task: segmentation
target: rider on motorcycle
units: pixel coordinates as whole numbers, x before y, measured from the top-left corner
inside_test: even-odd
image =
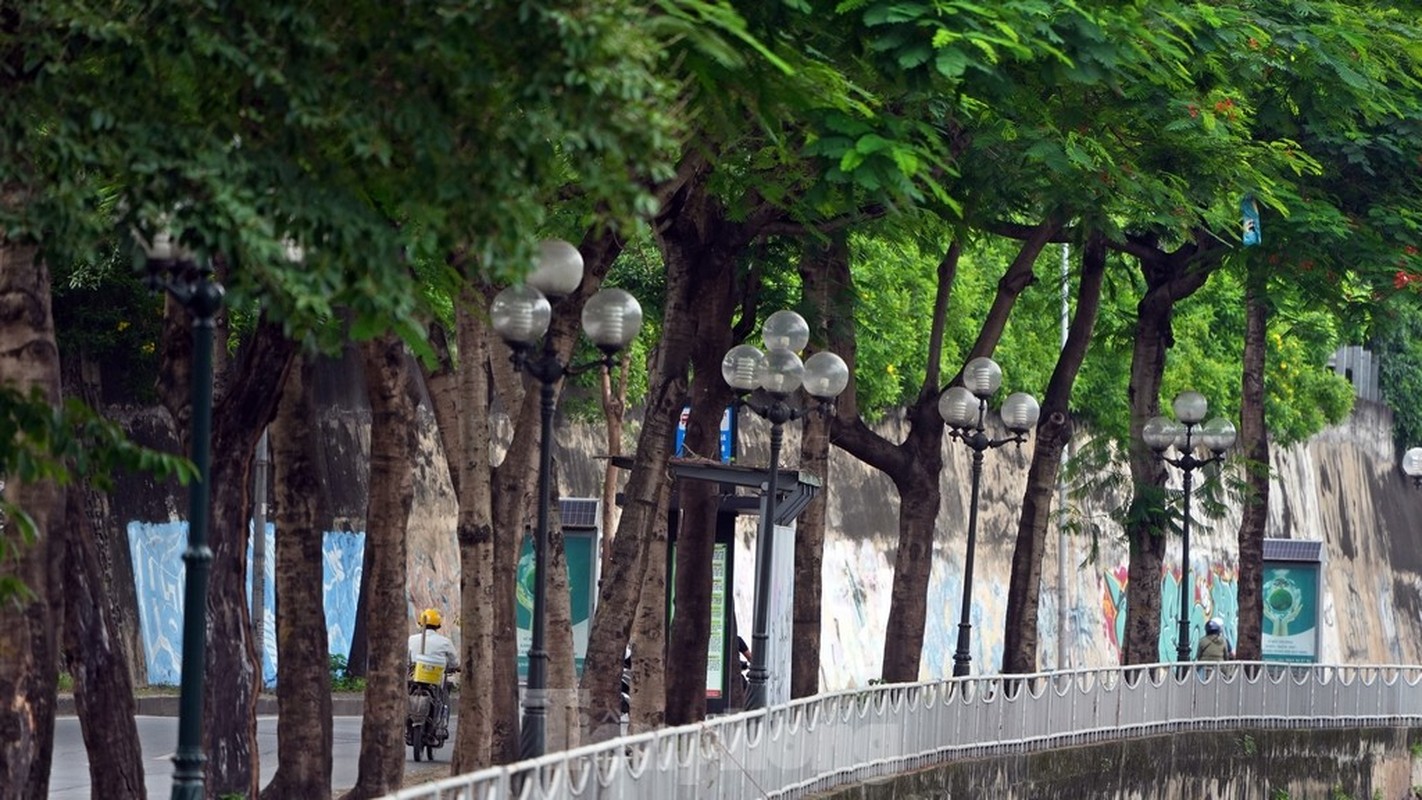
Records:
[[[460,663],[457,650],[449,638],[438,632],[442,624],[442,616],[436,608],[427,608],[420,613],[418,620],[421,630],[408,638],[408,653],[410,669],[414,669],[415,655],[444,656],[447,676],[460,670]],[[448,698],[446,685],[437,688],[438,711],[437,718],[442,729],[447,724]]]

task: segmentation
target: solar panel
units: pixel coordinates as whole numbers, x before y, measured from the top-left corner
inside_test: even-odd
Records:
[[[559,503],[559,508],[562,525],[566,528],[585,528],[596,529],[598,525],[600,501],[595,498],[560,498]]]
[[[1322,548],[1322,541],[1267,538],[1264,541],[1263,556],[1264,560],[1283,561],[1312,562],[1316,563],[1321,562]]]

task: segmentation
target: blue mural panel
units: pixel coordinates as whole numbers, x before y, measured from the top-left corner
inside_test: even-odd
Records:
[[[326,532],[323,543],[323,581],[325,614],[328,628],[329,652],[348,656],[355,624],[362,570],[365,536],[363,532]]]
[[[175,685],[181,681],[181,652],[185,565],[181,557],[187,545],[187,522],[150,523],[133,521],[127,525],[130,553],[134,566],[141,638],[144,646],[148,684]],[[330,652],[345,655],[349,652],[360,585],[365,533],[327,532],[323,538],[323,591]],[[275,528],[269,523],[266,540],[263,681],[268,688],[274,686],[277,672],[274,576]],[[247,569],[251,575],[252,547],[249,539]],[[252,600],[248,584],[247,599]]]

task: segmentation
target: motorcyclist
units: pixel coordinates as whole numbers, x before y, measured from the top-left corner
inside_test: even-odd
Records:
[[[421,630],[408,638],[408,658],[411,671],[417,655],[436,656],[443,656],[446,668],[445,672],[446,676],[459,671],[460,662],[457,650],[449,638],[438,632],[442,624],[442,615],[436,608],[426,608],[420,614],[417,620]],[[448,710],[447,681],[439,687],[436,695],[438,710],[437,718],[442,730],[447,726]]]

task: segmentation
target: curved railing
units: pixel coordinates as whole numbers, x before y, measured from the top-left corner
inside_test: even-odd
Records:
[[[782,706],[631,736],[411,788],[392,796],[398,800],[559,800],[575,798],[725,798],[797,798],[935,764],[953,758],[1014,753],[1178,731],[1248,727],[1358,727],[1382,724],[1422,725],[1422,665],[1286,665],[1277,663],[1231,662],[1215,668],[1166,664],[954,679],[910,685],[884,685],[805,698]]]

